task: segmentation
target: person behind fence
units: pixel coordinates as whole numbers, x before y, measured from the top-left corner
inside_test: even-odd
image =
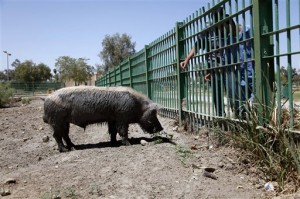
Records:
[[[234,104],[233,110],[234,110],[236,117],[240,117],[244,118],[248,108],[246,102],[248,99],[251,104],[254,98],[253,91],[253,69],[251,49],[252,49],[251,41],[249,41],[251,34],[249,25],[244,27],[240,24],[239,25],[238,46],[235,45],[236,41],[236,37],[233,37],[231,41],[227,40],[227,44],[232,46],[225,51],[225,55],[229,65],[234,66],[233,73],[227,74],[229,83],[231,83],[232,75],[234,73],[235,79],[234,84],[236,89],[234,89],[234,93],[229,92],[228,95],[230,99],[232,104]],[[239,58],[237,58],[237,53],[239,54]],[[239,62],[240,64],[233,65]],[[233,93],[235,98],[233,100]],[[230,58],[233,57],[233,60]]]
[[[185,59],[185,60],[180,63],[180,67],[183,69],[186,67],[189,61],[192,57],[198,53],[199,49],[202,49],[206,51],[205,56],[205,60],[207,63],[207,73],[204,78],[211,83],[212,94],[215,111],[217,116],[225,116],[224,105],[224,99],[222,93],[220,93],[224,91],[221,90],[222,86],[221,75],[223,78],[223,87],[225,91],[225,79],[224,70],[221,65],[224,64],[224,50],[218,49],[224,46],[228,39],[229,40],[229,28],[230,26],[233,30],[237,29],[233,20],[228,20],[224,22],[225,26],[222,23],[219,27],[211,28],[207,27],[207,29],[199,34],[196,42]],[[212,12],[211,16],[213,23],[216,23],[224,18],[224,12],[222,7]],[[229,93],[232,93],[231,88],[232,90],[231,84],[229,84],[228,89]],[[236,36],[235,31],[232,31],[232,36]],[[224,31],[226,32],[227,36],[224,36]],[[226,18],[230,15],[225,15]],[[207,43],[207,46],[204,45]]]

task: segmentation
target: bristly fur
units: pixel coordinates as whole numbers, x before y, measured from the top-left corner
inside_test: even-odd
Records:
[[[54,136],[60,148],[64,147],[60,138],[64,138],[68,145],[72,146],[69,136],[69,124],[72,123],[85,129],[87,125],[96,124],[104,125],[102,124],[107,122],[110,131],[112,142],[115,142],[115,137],[117,132],[124,138],[123,142],[127,142],[129,124],[134,123],[138,123],[141,127],[141,128],[150,133],[154,133],[163,130],[159,121],[158,121],[156,113],[160,106],[153,102],[144,95],[128,87],[106,87],[84,86],[78,87],[69,87],[58,90],[46,98],[44,104],[44,122],[48,123],[54,128]]]

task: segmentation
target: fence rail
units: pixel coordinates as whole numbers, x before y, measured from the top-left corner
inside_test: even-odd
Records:
[[[235,118],[241,116],[239,108],[244,106],[246,101],[252,100],[254,95],[254,102],[259,102],[266,106],[271,107],[277,103],[278,113],[277,118],[279,122],[284,107],[288,109],[290,116],[290,129],[299,129],[299,126],[295,125],[295,118],[293,111],[299,104],[300,98],[293,99],[300,94],[293,90],[292,70],[300,66],[300,0],[294,0],[279,1],[275,0],[212,0],[212,3],[197,10],[181,22],[177,22],[174,28],[155,40],[111,70],[96,81],[96,86],[129,86],[145,94],[164,107],[162,114],[168,117],[178,118],[181,123],[184,118],[188,118],[196,128],[200,125],[207,125],[213,118],[224,117]],[[288,73],[287,86],[283,87],[288,106],[283,102],[280,75],[280,70],[281,66],[286,66]],[[180,69],[180,62],[184,61],[194,47],[195,53],[184,70]],[[209,81],[205,80],[205,76],[211,74]],[[293,19],[290,13],[295,13]],[[266,115],[261,115],[262,120]],[[284,13],[279,12],[284,9]]]

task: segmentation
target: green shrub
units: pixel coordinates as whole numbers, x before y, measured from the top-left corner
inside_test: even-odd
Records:
[[[13,89],[10,88],[9,84],[5,84],[1,83],[0,86],[0,107],[4,107],[5,105],[9,103],[9,99],[12,97],[13,93]]]
[[[22,104],[26,105],[30,104],[31,100],[31,98],[27,97],[23,97],[21,101],[22,103]]]

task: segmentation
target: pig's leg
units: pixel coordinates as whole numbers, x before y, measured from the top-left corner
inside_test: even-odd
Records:
[[[122,138],[122,144],[127,146],[131,145],[128,140],[128,131],[129,125],[127,124],[123,125],[118,126],[118,130],[119,134]]]
[[[115,122],[108,122],[108,127],[109,133],[111,137],[111,145],[116,145],[117,141],[116,137],[117,133],[116,125]]]
[[[69,131],[70,125],[69,123],[65,123],[64,126],[63,134],[63,138],[67,146],[67,149],[69,150],[73,149],[71,148],[76,146],[71,142],[69,135]]]
[[[58,150],[61,152],[67,152],[68,150],[63,143],[62,138],[64,128],[60,125],[54,125],[52,126],[54,131],[53,136],[54,137],[56,141],[58,146]]]

